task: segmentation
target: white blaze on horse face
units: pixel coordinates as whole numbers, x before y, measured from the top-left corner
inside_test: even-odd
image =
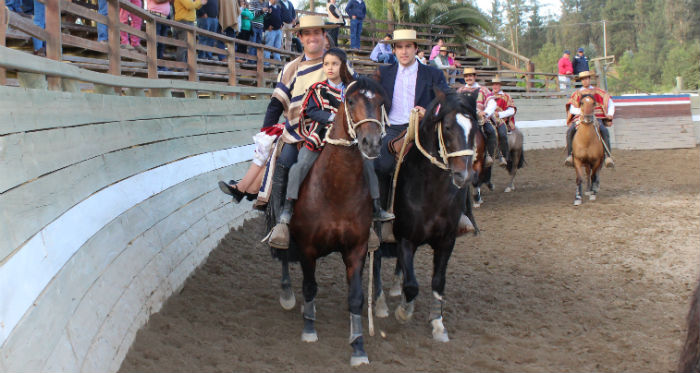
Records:
[[[472,121],[467,117],[461,113],[456,115],[456,119],[458,124],[463,128],[464,132],[465,139],[465,143],[468,144],[469,133],[470,133],[473,125]]]
[[[367,90],[363,90],[359,92],[364,95],[364,96],[370,100],[374,98],[375,96],[375,94],[371,91]]]

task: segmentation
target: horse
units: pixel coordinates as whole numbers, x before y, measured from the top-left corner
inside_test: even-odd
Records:
[[[595,99],[590,95],[583,95],[581,102],[581,114],[579,120],[571,125],[577,125],[578,127],[572,141],[572,152],[576,174],[576,190],[574,206],[582,205],[582,183],[585,176],[587,181],[587,193],[591,201],[595,200],[599,189],[599,171],[601,170],[604,158],[604,145],[597,127],[598,123],[594,115]]]
[[[690,309],[687,316],[687,334],[686,338],[678,365],[677,372],[682,373],[700,373],[700,282],[692,295]]]
[[[521,131],[516,127],[512,130],[508,131],[507,136],[509,151],[509,155],[506,167],[506,170],[511,177],[509,183],[503,192],[508,193],[515,191],[514,180],[518,169],[522,168],[524,166],[525,162],[523,147],[524,141],[524,137]]]
[[[279,301],[285,309],[293,309],[295,302],[289,277],[288,264],[291,259],[299,259],[303,273],[302,289],[304,300],[302,315],[304,323],[301,339],[305,342],[317,342],[318,336],[315,328],[316,310],[314,299],[318,291],[315,273],[317,259],[333,252],[339,252],[346,267],[346,279],[349,287],[348,304],[351,317],[350,328],[350,343],[353,350],[350,361],[352,366],[370,363],[364,348],[361,317],[364,295],[362,287],[362,274],[368,247],[368,241],[372,217],[372,205],[367,182],[363,173],[363,159],[372,159],[378,157],[384,129],[383,119],[386,115],[383,108],[386,95],[379,84],[369,78],[360,78],[346,88],[345,99],[338,110],[334,124],[329,128],[326,138],[327,143],[302,184],[289,227],[292,243],[289,248],[287,253],[276,255],[282,259],[282,294]]]
[[[474,203],[474,207],[479,207],[483,202],[483,198],[481,192],[481,185],[486,184],[490,191],[494,189],[491,181],[492,171],[492,166],[485,166],[485,158],[487,150],[485,137],[481,130],[475,132],[474,145],[475,153],[472,168],[474,172],[474,176],[472,179],[472,184],[474,188],[474,195],[469,197],[473,198]]]
[[[478,133],[474,98],[450,92],[446,94],[436,90],[436,97],[426,110],[426,114],[416,132],[414,146],[406,153],[398,175],[394,204],[396,218],[392,228],[397,241],[398,260],[403,276],[402,291],[403,295],[401,303],[394,312],[395,317],[402,323],[411,319],[414,308],[414,301],[419,291],[413,265],[415,251],[419,245],[429,244],[433,250],[432,304],[430,312],[430,321],[433,339],[446,343],[450,339],[443,323],[444,295],[447,265],[458,234],[458,222],[465,209],[472,173],[474,137]],[[377,311],[375,315],[379,317],[388,315],[381,287],[378,283]],[[377,260],[374,268],[375,278],[380,279],[381,262]]]

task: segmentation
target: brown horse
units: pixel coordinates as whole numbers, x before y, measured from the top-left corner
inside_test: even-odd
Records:
[[[694,292],[692,297],[690,309],[687,316],[687,334],[677,371],[680,373],[700,373],[700,282]]]
[[[326,145],[302,185],[290,225],[290,232],[299,250],[299,259],[303,272],[303,293],[305,302],[303,309],[304,327],[301,340],[314,343],[318,339],[314,324],[316,318],[314,301],[317,291],[315,272],[317,259],[333,252],[340,252],[346,268],[346,277],[349,288],[348,303],[350,314],[350,343],[353,349],[351,366],[367,364],[369,360],[363,346],[362,325],[361,317],[364,298],[362,286],[362,275],[365,259],[367,255],[370,226],[372,222],[372,205],[368,187],[363,172],[363,158],[371,159],[378,157],[383,133],[383,108],[385,94],[381,86],[373,80],[361,78],[347,88],[346,96],[338,111],[335,122],[328,133]]]
[[[574,204],[576,207],[582,203],[582,183],[585,176],[587,181],[587,193],[591,201],[596,199],[597,192],[599,191],[599,172],[602,166],[604,158],[604,147],[603,142],[597,127],[598,123],[594,115],[595,99],[590,95],[584,95],[581,101],[581,113],[580,118],[577,123],[573,123],[570,125],[579,125],[572,142],[572,152],[576,174],[576,182],[577,186]]]
[[[479,207],[483,202],[481,191],[481,185],[486,184],[489,190],[493,190],[493,185],[491,182],[492,170],[492,166],[485,166],[485,156],[487,151],[486,146],[486,140],[481,130],[475,132],[474,139],[474,147],[475,153],[472,167],[474,172],[474,176],[472,180],[472,184],[474,187],[474,193],[473,197],[474,203],[474,207]]]
[[[507,193],[515,191],[514,180],[518,169],[522,168],[525,164],[524,151],[523,147],[524,145],[524,137],[521,131],[516,127],[507,133],[507,137],[509,152],[508,162],[506,168],[511,178],[509,183],[503,192]]]

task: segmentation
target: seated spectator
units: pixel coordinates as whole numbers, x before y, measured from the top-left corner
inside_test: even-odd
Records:
[[[445,71],[446,70],[449,77],[449,84],[454,84],[455,82],[457,70],[451,67],[447,55],[447,48],[443,46],[439,50],[439,54],[433,61],[434,65],[441,70]]]
[[[427,60],[425,56],[425,51],[422,50],[418,52],[416,56],[417,59],[421,64],[426,65],[428,61]]]
[[[134,49],[140,53],[146,54],[146,49],[140,45],[140,38],[133,34],[129,34],[124,31],[120,31],[120,39],[121,47],[128,50]],[[128,25],[138,30],[142,29],[143,19],[123,8],[120,8],[119,13],[119,18],[121,23]],[[129,0],[132,4],[142,8],[143,5],[141,0]]]
[[[387,33],[382,41],[378,42],[374,48],[370,55],[370,59],[375,62],[393,64],[396,60],[390,45],[391,38],[391,34]]]
[[[196,11],[197,17],[197,27],[204,30],[214,33],[216,33],[219,25],[218,21],[219,7],[218,0],[210,0]],[[216,40],[204,35],[199,35],[199,43],[206,46],[214,47]],[[198,53],[198,58],[205,59],[214,59],[213,53],[209,51],[200,51]]]
[[[454,51],[449,51],[448,54],[448,62],[451,67],[455,69],[455,75],[457,75],[457,71],[461,70],[462,64],[457,61],[456,60]],[[465,83],[463,79],[457,77],[456,82],[463,84]]]
[[[437,44],[432,48],[431,53],[429,57],[429,60],[434,60],[439,54],[440,48],[444,46],[444,39],[442,38],[438,38],[437,40]]]

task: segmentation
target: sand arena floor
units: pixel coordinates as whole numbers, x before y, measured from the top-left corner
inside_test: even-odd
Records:
[[[137,335],[120,371],[287,371],[310,372],[341,371],[529,371],[651,371],[673,371],[685,336],[685,317],[700,268],[700,150],[696,149],[649,151],[615,151],[617,169],[603,171],[599,199],[574,208],[574,170],[562,167],[563,149],[526,151],[527,164],[516,179],[516,193],[503,194],[507,173],[495,170],[496,192],[484,191],[485,204],[474,212],[483,234],[459,238],[448,268],[445,324],[452,340],[446,344],[432,342],[428,320],[432,252],[427,248],[418,249],[416,271],[421,288],[413,321],[401,326],[393,317],[376,320],[375,326],[386,333],[386,338],[368,336],[365,317],[365,346],[372,364],[351,370],[349,362],[347,295],[343,265],[338,254],[322,259],[318,267],[317,328],[320,342],[308,345],[299,341],[303,322],[298,308],[284,312],[278,302],[279,266],[259,240],[264,233],[262,218],[246,222],[239,230],[230,232],[205,262]],[[300,266],[293,264],[291,273],[297,300],[302,299]],[[385,263],[383,277],[385,288],[390,286],[394,263]],[[399,299],[388,298],[392,312]]]

